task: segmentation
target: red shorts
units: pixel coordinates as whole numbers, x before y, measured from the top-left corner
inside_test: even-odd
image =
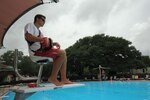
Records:
[[[58,56],[58,53],[59,49],[52,48],[52,49],[45,51],[36,51],[34,55],[37,56],[48,57],[53,58],[54,61]]]

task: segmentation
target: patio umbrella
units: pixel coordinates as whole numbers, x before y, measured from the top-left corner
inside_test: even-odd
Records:
[[[0,17],[0,48],[4,47],[3,46],[3,41],[6,34],[10,27],[22,16],[29,11],[38,6],[42,4],[44,4],[43,0],[0,0],[0,14],[1,12]],[[57,3],[59,1],[57,0],[49,0],[49,2],[53,2]]]

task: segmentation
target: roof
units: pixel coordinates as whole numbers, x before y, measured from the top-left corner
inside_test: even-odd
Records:
[[[37,7],[39,5],[43,4],[42,0],[1,0],[0,3],[0,13],[1,11],[0,20],[0,49],[3,45],[3,41],[4,37],[8,30],[11,26],[16,21],[23,15],[27,12],[35,7]]]
[[[8,66],[3,64],[0,64],[0,72],[3,71],[14,71],[14,68],[12,66]]]

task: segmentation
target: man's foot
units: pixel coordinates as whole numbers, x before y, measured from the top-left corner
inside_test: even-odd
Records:
[[[75,83],[67,79],[66,80],[62,80],[61,83],[66,84],[71,84]]]
[[[49,82],[55,84],[57,86],[63,86],[63,83],[59,82],[57,79],[53,79],[49,78],[48,81]]]

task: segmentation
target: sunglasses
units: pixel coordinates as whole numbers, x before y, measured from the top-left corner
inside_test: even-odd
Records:
[[[45,18],[41,17],[40,19],[44,22],[45,22]]]

